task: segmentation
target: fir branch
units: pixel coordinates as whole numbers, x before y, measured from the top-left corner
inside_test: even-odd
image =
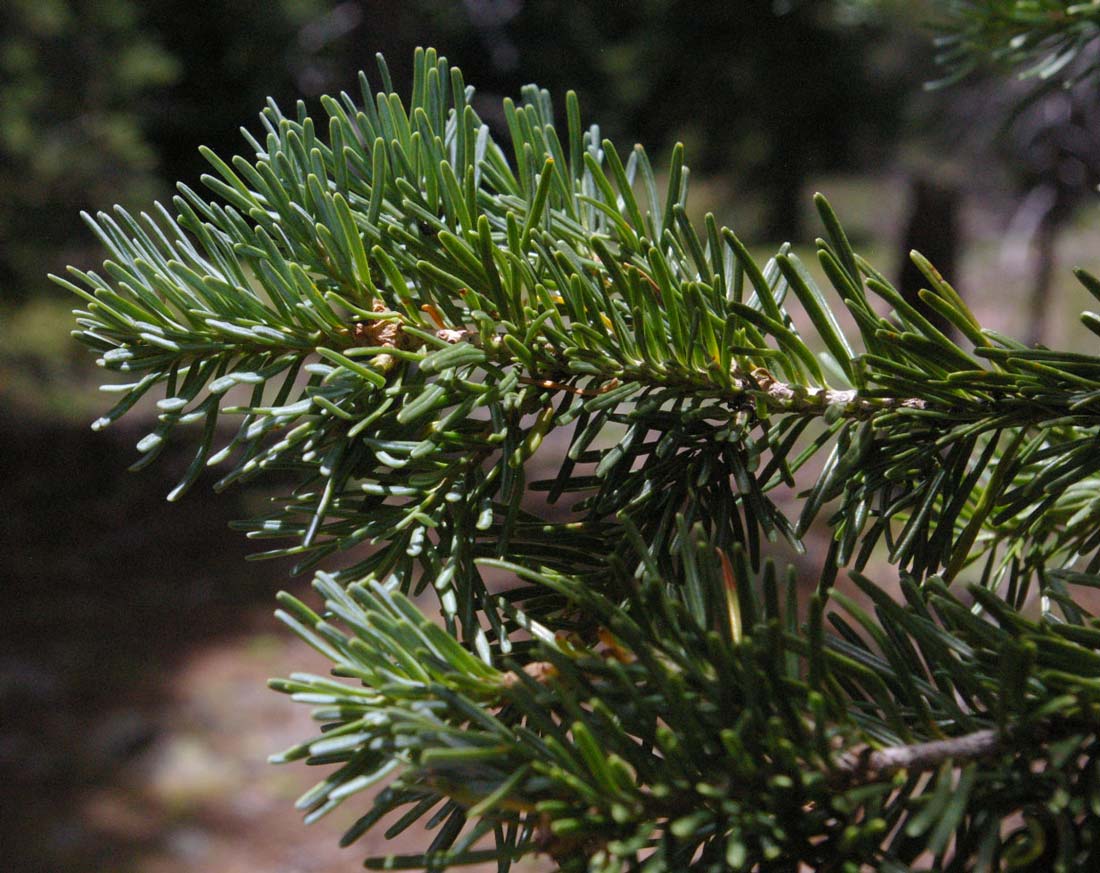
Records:
[[[296,674],[273,685],[318,709],[322,733],[277,757],[337,767],[298,803],[311,821],[373,786],[386,786],[346,839],[401,811],[393,833],[427,818],[439,828],[425,852],[370,863],[433,868],[548,851],[563,869],[666,871],[874,865],[898,871],[930,852],[938,869],[959,870],[1000,841],[1012,819],[1058,821],[1055,854],[1068,870],[1095,851],[1096,681],[1100,632],[1072,588],[1100,586],[1098,357],[1032,348],[983,328],[951,285],[917,254],[929,302],[964,338],[956,343],[918,312],[856,252],[824,197],[816,200],[825,234],[816,255],[830,287],[823,290],[787,245],[763,266],[709,215],[700,234],[685,217],[688,170],[674,149],[665,192],[640,146],[623,159],[567,96],[568,129],[559,137],[549,95],[531,86],[504,107],[511,149],[498,144],[473,110],[462,74],[430,50],[417,52],[411,101],[385,90],[323,99],[328,137],[305,110],[265,109],[251,158],[209,158],[211,200],[182,185],[174,214],[100,216],[91,224],[111,254],[103,275],[78,272],[62,283],[82,299],[77,335],[128,381],[102,427],[159,391],[155,429],[137,445],[148,463],[178,426],[203,422],[198,451],[174,498],[211,466],[227,464],[220,488],[278,469],[295,483],[269,517],[242,524],[252,538],[291,541],[266,554],[297,556],[297,572],[327,567],[316,579],[323,610],[284,594],[280,619],[333,663],[335,678]],[[806,619],[794,571],[782,578],[764,555],[764,540],[799,538],[822,515],[834,538]],[[866,604],[833,589],[839,567],[864,568],[881,542],[903,574],[901,603],[857,572],[851,575]],[[556,429],[569,444],[550,479],[528,482],[531,464]],[[1001,755],[1007,737],[1045,735],[1056,724],[1073,726],[1054,743]],[[783,487],[801,494],[801,517],[790,521],[772,494]],[[409,599],[432,588],[442,627]],[[215,450],[222,416],[240,416],[235,435]],[[553,522],[529,497],[570,503]],[[846,307],[857,328],[846,334],[832,312]],[[503,571],[517,582],[501,593],[487,580]],[[1041,840],[1030,832],[1007,842],[1033,851]],[[1042,596],[1038,621],[1024,612],[1036,589]]]
[[[939,50],[937,59],[948,71],[947,78],[935,84],[940,86],[959,80],[981,65],[990,62],[1016,69],[1022,78],[1034,77],[1043,80],[1062,78],[1069,86],[1095,75],[1097,68],[1094,46],[1100,33],[1100,8],[1096,3],[1053,0],[1038,3],[1027,0],[940,0],[935,5],[939,14],[936,24],[941,33],[937,42]]]
[[[244,415],[236,437],[219,451],[206,440],[173,497],[181,495],[210,463],[232,463],[218,487],[248,480],[275,466],[295,469],[306,487],[251,535],[295,537],[297,544],[267,553],[300,555],[299,572],[364,539],[394,543],[380,558],[345,569],[347,578],[396,569],[416,588],[402,553],[423,554],[416,542],[448,522],[441,499],[474,469],[456,460],[464,452],[496,467],[470,494],[492,540],[507,545],[514,534],[517,472],[551,430],[588,421],[569,454],[596,462],[594,481],[562,471],[550,492],[589,491],[595,516],[608,521],[667,475],[668,465],[654,450],[682,438],[666,407],[681,403],[741,447],[717,460],[694,434],[690,452],[734,477],[757,518],[727,526],[721,540],[757,542],[753,527],[797,541],[797,534],[764,495],[830,441],[783,445],[798,461],[775,455],[779,476],[757,481],[745,473],[758,446],[775,453],[769,422],[793,432],[822,419],[836,439],[826,475],[813,486],[800,528],[840,494],[837,558],[859,567],[877,540],[903,524],[896,560],[917,571],[959,566],[968,556],[945,539],[923,546],[932,522],[944,529],[972,524],[970,502],[951,490],[985,481],[984,508],[999,505],[998,455],[972,455],[1003,430],[1091,425],[1095,367],[1088,359],[1024,349],[986,334],[943,278],[918,258],[941,308],[976,346],[971,355],[910,308],[881,275],[855,255],[828,204],[817,201],[831,241],[819,244],[820,262],[859,325],[864,354],[839,329],[819,288],[787,247],[760,269],[734,234],[709,224],[705,246],[683,217],[681,156],[673,162],[679,179],[663,202],[634,203],[630,178],[653,173],[640,148],[623,169],[610,143],[575,129],[569,153],[589,156],[552,186],[564,160],[554,143],[547,95],[530,89],[512,132],[523,154],[546,159],[536,187],[514,172],[472,111],[459,72],[423,53],[418,60],[421,79],[452,77],[454,106],[439,93],[406,111],[386,93],[358,108],[349,96],[325,103],[337,152],[320,140],[309,117],[291,121],[273,106],[262,116],[269,135],[252,162],[207,156],[220,176],[205,181],[226,202],[206,201],[188,187],[175,202],[182,217],[100,219],[94,226],[116,258],[108,267],[117,287],[93,274],[77,274],[92,291],[64,282],[88,302],[79,336],[102,353],[102,366],[142,375],[102,424],[122,414],[150,389],[165,385],[159,426],[138,445],[150,461],[176,426],[201,417],[212,436],[220,414]],[[925,495],[914,516],[901,504],[867,529],[868,507],[904,477],[919,444],[929,453],[960,446],[950,479]],[[393,495],[399,479],[433,483],[400,514],[387,507],[370,525],[345,522],[358,484]],[[798,296],[837,369],[857,388],[833,388],[782,303],[789,292]],[[584,450],[606,427],[622,424],[633,434],[663,432],[666,443],[625,442],[597,457]],[[251,402],[237,406],[222,399],[234,385],[253,385]],[[854,463],[877,455],[886,463],[862,466],[855,489],[845,485]],[[869,304],[868,289],[896,308],[885,318]],[[693,499],[681,484],[666,495],[669,508]],[[1067,469],[1051,460],[1049,474],[1088,475],[1084,464]],[[1055,530],[1044,561],[1071,545]],[[387,140],[413,118],[423,129]],[[481,410],[490,411],[491,428],[472,422]],[[482,528],[465,526],[462,536],[476,541]],[[267,384],[277,375],[284,379],[274,398]],[[301,370],[312,376],[304,389],[295,382]],[[538,410],[538,422],[524,426],[522,416]],[[668,524],[644,536],[670,537]]]
[[[545,851],[566,868],[582,857],[629,863],[641,851],[662,846],[677,859],[716,841],[724,853],[737,845],[747,860],[761,858],[779,816],[785,857],[819,864],[838,857],[862,863],[902,861],[909,848],[880,846],[871,820],[883,814],[914,829],[950,819],[950,810],[917,791],[919,773],[936,770],[927,792],[941,794],[966,772],[973,803],[997,810],[994,826],[1024,802],[1018,794],[1006,803],[999,793],[1062,744],[1068,744],[1060,765],[1074,772],[1078,755],[1096,754],[1096,725],[1086,666],[1100,651],[1013,616],[993,600],[982,601],[1007,626],[999,628],[968,610],[942,586],[911,592],[913,609],[904,609],[867,583],[883,611],[877,624],[852,613],[865,628],[892,628],[877,654],[854,633],[815,642],[797,630],[776,636],[776,623],[787,624],[769,587],[776,583],[770,569],[760,581],[744,577],[744,556],[734,555],[745,634],[707,633],[717,616],[702,604],[731,594],[718,567],[700,564],[708,544],[697,543],[698,554],[684,557],[685,587],[669,587],[655,577],[638,593],[638,609],[624,612],[582,579],[512,567],[525,577],[562,593],[603,627],[590,643],[556,637],[540,624],[513,614],[540,643],[524,655],[523,667],[502,673],[481,663],[460,664],[468,655],[428,636],[433,625],[399,597],[377,585],[342,588],[322,578],[328,611],[352,631],[346,635],[290,597],[282,601],[308,624],[294,626],[337,661],[337,674],[363,681],[362,690],[326,679],[295,676],[275,686],[325,708],[317,713],[327,728],[316,742],[291,749],[280,760],[310,756],[319,764],[338,747],[345,750],[347,766],[303,799],[320,814],[370,782],[354,754],[360,748],[401,750],[402,776],[378,801],[384,811],[396,797],[449,799],[492,822],[545,823],[528,832],[527,851]],[[1022,688],[1030,702],[1014,727],[965,727],[994,721],[995,710]],[[956,681],[952,685],[908,675],[899,653],[908,647],[921,654],[904,656]],[[826,688],[852,696],[834,709],[811,701]],[[1009,670],[996,668],[1013,646],[1034,648],[1029,665],[1008,656]],[[461,851],[416,856],[422,864],[457,862]],[[416,660],[401,655],[409,633],[424,640]],[[866,833],[867,842],[843,843],[838,834],[850,827]],[[885,795],[892,798],[885,810],[874,805]],[[942,619],[930,622],[932,605]]]

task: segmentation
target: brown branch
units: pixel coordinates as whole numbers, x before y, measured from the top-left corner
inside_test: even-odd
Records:
[[[767,406],[772,413],[821,416],[830,408],[837,408],[844,414],[860,418],[899,408],[926,409],[926,401],[919,398],[863,397],[854,389],[842,390],[789,384],[779,380],[766,368],[756,367],[747,373],[735,367],[732,373],[734,394],[725,398],[737,404],[752,399]],[[402,318],[396,318],[356,323],[352,332],[354,344],[398,348],[409,348],[417,346],[402,330]],[[520,382],[555,391],[564,391],[582,396],[595,396],[619,386],[622,378],[652,381],[652,375],[642,367],[620,371],[618,376],[611,376],[597,388],[580,388],[555,378],[533,374],[520,377]],[[420,309],[427,313],[437,327],[434,335],[448,343],[473,342],[479,344],[480,338],[476,331],[446,326],[440,313],[432,304],[423,304]],[[375,366],[387,372],[395,363],[391,356],[382,354],[375,359]],[[555,375],[568,374],[570,361],[565,359],[555,369]],[[389,314],[387,308],[378,300],[372,308],[377,312]],[[502,350],[500,343],[493,343],[495,350]],[[511,353],[504,347],[504,355],[510,359]],[[553,350],[547,346],[546,351],[553,356]]]
[[[985,729],[954,738],[876,749],[868,747],[842,755],[833,771],[837,781],[844,783],[857,783],[872,782],[901,770],[929,770],[937,768],[945,761],[966,761],[992,757],[1004,749],[1004,737],[998,730]]]

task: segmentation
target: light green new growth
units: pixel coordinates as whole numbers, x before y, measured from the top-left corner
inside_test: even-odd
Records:
[[[113,422],[147,394],[157,397],[157,428],[139,443],[144,467],[179,424],[200,423],[199,449],[173,500],[213,465],[224,469],[218,489],[275,470],[296,484],[272,515],[244,526],[316,575],[323,608],[282,594],[280,618],[334,663],[334,678],[297,674],[272,686],[314,706],[324,733],[277,756],[333,768],[299,803],[310,821],[382,784],[346,841],[386,820],[390,837],[421,821],[433,831],[422,854],[370,859],[372,867],[427,868],[543,853],[564,870],[860,870],[935,870],[1086,869],[1100,854],[1100,624],[1074,600],[1074,586],[1100,586],[1100,356],[1026,348],[981,326],[951,286],[916,253],[929,285],[922,298],[957,329],[958,342],[939,331],[856,253],[823,198],[817,258],[832,287],[824,291],[787,245],[761,268],[734,234],[708,217],[698,230],[684,212],[689,178],[680,146],[658,173],[640,146],[621,155],[566,95],[566,126],[557,127],[548,94],[531,87],[504,106],[509,138],[501,145],[474,112],[461,73],[430,50],[417,52],[412,98],[395,95],[381,59],[382,92],[322,99],[326,122],[268,107],[250,159],[209,157],[211,199],[190,188],[151,216],[101,215],[89,222],[111,254],[103,276],[73,271],[81,338],[129,380],[97,428]],[[816,519],[832,531],[825,567],[809,585],[765,559],[766,541],[800,542]],[[860,574],[874,553],[901,568],[901,602]],[[862,601],[832,590],[838,568],[850,568]],[[771,494],[801,494],[801,516],[788,519]],[[434,590],[441,626],[409,599]],[[555,459],[556,475],[530,482],[534,457]],[[846,336],[834,312],[846,307],[858,331]],[[240,421],[224,446],[221,415]]]

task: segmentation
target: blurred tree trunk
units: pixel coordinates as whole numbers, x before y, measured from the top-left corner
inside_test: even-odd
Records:
[[[1038,228],[1034,242],[1034,271],[1028,306],[1028,320],[1026,337],[1029,345],[1037,345],[1042,342],[1045,334],[1056,260],[1056,246],[1062,223],[1058,219],[1053,209],[1045,215]]]
[[[915,249],[932,263],[948,282],[956,284],[960,245],[958,216],[961,202],[961,192],[956,185],[922,176],[915,176],[910,183],[910,207],[902,242],[899,290],[904,299],[946,334],[951,335],[953,329],[945,319],[925,305],[919,298],[919,290],[928,287],[928,281],[911,260],[909,253]]]
[[[1054,280],[1057,241],[1066,223],[1072,215],[1075,196],[1065,187],[1052,184],[1037,184],[1024,196],[1008,227],[1002,260],[1011,271],[1028,275],[1030,286],[1024,305],[1027,318],[1024,334],[1028,344],[1035,345],[1043,342],[1046,330]]]
[[[770,181],[762,190],[768,203],[764,226],[764,239],[775,243],[790,242],[794,243],[802,240],[803,224],[801,218],[801,212],[804,205],[803,190],[806,175],[804,157],[799,149],[788,146],[779,150],[763,175]]]

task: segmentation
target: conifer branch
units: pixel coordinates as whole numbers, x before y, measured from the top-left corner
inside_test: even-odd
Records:
[[[1035,78],[1039,80],[1062,80],[1071,85],[1095,75],[1097,70],[1095,47],[1100,31],[1100,6],[1093,2],[1028,2],[1024,0],[938,0],[938,60],[948,71],[948,77],[938,85],[957,81],[981,65],[991,62],[1016,69],[1022,78]]]
[[[622,157],[566,96],[567,127],[559,133],[549,95],[532,86],[504,106],[510,147],[499,145],[477,115],[461,73],[431,51],[417,51],[411,98],[393,93],[381,60],[382,91],[322,100],[326,123],[268,106],[249,158],[209,154],[212,200],[183,185],[173,213],[101,215],[89,222],[111,254],[102,275],[77,271],[61,283],[81,298],[77,334],[126,384],[106,386],[121,399],[96,425],[106,426],[157,393],[155,428],[137,444],[146,465],[180,426],[203,423],[195,459],[171,497],[180,497],[209,466],[227,466],[219,489],[277,470],[295,485],[268,516],[240,526],[313,572],[323,608],[283,594],[279,618],[333,664],[333,676],[294,674],[272,686],[314,707],[321,733],[275,757],[334,768],[298,802],[310,821],[382,785],[346,842],[397,813],[391,834],[422,820],[437,828],[423,853],[368,861],[389,869],[512,860],[542,850],[566,871],[824,869],[906,870],[922,856],[955,873],[1003,841],[1077,870],[1096,850],[1100,747],[1095,729],[1100,630],[1073,590],[1100,586],[1100,357],[1025,346],[982,327],[956,290],[916,252],[929,304],[958,330],[958,343],[934,326],[855,251],[825,198],[816,198],[825,236],[816,246],[824,289],[787,245],[763,266],[709,215],[701,232],[687,219],[684,150],[673,150],[665,191],[641,146]],[[826,521],[832,544],[807,611],[795,570],[780,574],[762,543],[784,537],[795,549],[818,518]],[[877,553],[901,570],[901,602],[859,573]],[[569,447],[545,481],[527,480],[555,430]],[[1075,725],[1055,742],[1005,753],[1004,739],[1059,726]],[[772,493],[785,486],[802,498],[801,517],[789,520]],[[844,566],[867,606],[833,585]],[[441,625],[411,599],[434,590]],[[236,415],[240,425],[219,449],[220,421]],[[842,331],[833,311],[849,310],[857,330]],[[1100,299],[1100,280],[1080,274],[1085,288]]]

